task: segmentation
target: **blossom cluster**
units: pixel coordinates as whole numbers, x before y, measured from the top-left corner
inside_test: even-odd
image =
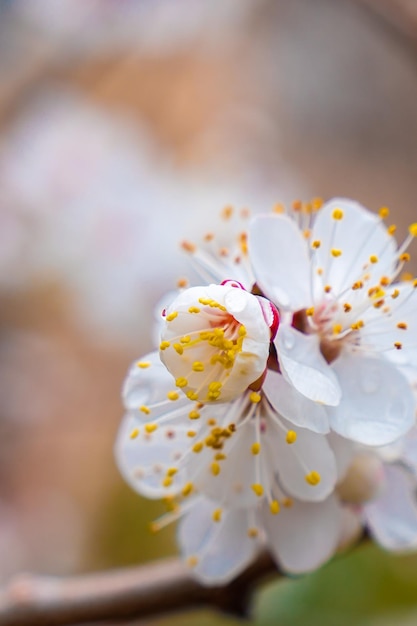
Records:
[[[146,497],[166,499],[167,513],[153,524],[155,530],[179,518],[178,539],[183,558],[203,584],[223,584],[234,577],[249,564],[261,547],[266,545],[283,571],[297,574],[314,570],[336,553],[355,542],[366,529],[384,548],[397,551],[417,548],[417,431],[415,427],[417,367],[417,281],[403,270],[410,257],[407,248],[417,233],[417,224],[411,224],[404,243],[396,244],[395,225],[385,225],[390,211],[384,206],[377,215],[351,200],[335,199],[325,204],[316,199],[309,203],[294,203],[290,210],[278,205],[271,213],[250,218],[246,212],[237,215],[229,208],[222,214],[231,236],[229,246],[218,246],[216,234],[208,233],[200,246],[184,241],[183,246],[204,284],[190,288],[184,282],[162,312],[159,323],[160,348],[131,365],[122,394],[126,410],[115,447],[119,469],[132,488]]]

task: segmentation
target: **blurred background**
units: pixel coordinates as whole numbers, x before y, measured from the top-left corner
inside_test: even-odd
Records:
[[[413,0],[63,0],[1,0],[0,5],[0,584],[22,569],[47,574],[69,574],[139,563],[175,552],[175,528],[150,536],[148,523],[163,511],[159,504],[142,500],[123,483],[113,462],[113,443],[122,413],[119,390],[130,362],[152,348],[153,309],[162,295],[190,272],[177,244],[184,238],[199,239],[226,204],[255,211],[268,210],[276,203],[337,195],[351,197],[374,209],[388,205],[403,237],[407,223],[417,220],[417,5]],[[252,623],[309,626],[382,626],[417,623],[417,556],[392,557],[371,546],[340,557],[316,574],[301,579],[273,582],[259,591]],[[156,626],[232,624],[236,621],[206,611],[151,620]]]

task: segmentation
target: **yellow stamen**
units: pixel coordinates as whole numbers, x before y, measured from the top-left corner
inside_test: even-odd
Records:
[[[171,346],[169,341],[162,341],[160,344],[160,350],[164,350]]]
[[[130,437],[132,439],[134,439],[138,437],[139,433],[139,429],[137,428],[136,428],[131,432]]]
[[[220,463],[214,462],[211,465],[211,473],[215,476],[219,475],[221,468],[219,464]]]
[[[380,219],[384,219],[389,216],[389,208],[384,206],[385,207],[381,207],[379,211],[379,216],[382,218]]]
[[[182,388],[187,386],[188,384],[188,380],[184,377],[180,377],[176,379],[175,383],[177,387]]]
[[[138,367],[142,369],[145,369],[151,366],[151,362],[145,361],[139,361],[137,364]]]
[[[256,484],[252,484],[252,489],[257,496],[260,497],[264,494],[264,490],[262,485],[258,483],[254,483]]]
[[[286,440],[287,444],[293,444],[297,439],[297,434],[295,431],[291,430],[289,430],[288,432],[287,430]]]
[[[251,447],[251,451],[253,455],[258,455],[261,449],[261,446],[259,442],[254,442]]]
[[[148,415],[152,412],[151,411],[148,406],[143,405],[140,407],[140,411],[147,415]]]
[[[178,392],[174,391],[169,391],[167,394],[167,398],[172,401],[178,400],[179,399],[179,395]]]
[[[341,209],[337,208],[333,211],[332,216],[334,220],[342,220],[344,215],[343,211]]]
[[[274,515],[278,514],[280,511],[280,505],[278,501],[277,500],[273,500],[270,504],[270,512]]]
[[[222,513],[222,509],[218,508],[213,511],[212,518],[214,522],[220,522],[221,520]]]
[[[320,483],[321,479],[321,478],[320,474],[316,471],[311,471],[310,473],[305,476],[305,478],[306,482],[312,486],[315,486]]]
[[[174,311],[165,317],[167,318],[165,318],[167,322],[173,321],[178,316],[178,312],[176,311]]]
[[[333,257],[338,257],[342,255],[342,250],[334,248],[330,250]]]
[[[156,423],[149,423],[145,424],[145,429],[147,433],[151,433],[157,430],[158,426]]]
[[[261,400],[261,396],[259,393],[255,392],[251,392],[249,396],[250,401],[255,404],[260,402]]]

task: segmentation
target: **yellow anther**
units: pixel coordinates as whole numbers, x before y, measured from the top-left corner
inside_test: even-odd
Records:
[[[254,528],[249,528],[247,532],[248,537],[252,538],[256,538],[259,534],[259,533],[258,529],[253,527]]]
[[[342,250],[340,249],[332,248],[331,251],[331,253],[333,257],[337,257],[341,256],[342,252]]]
[[[214,238],[214,233],[209,232],[204,235],[204,241],[209,242],[213,240]]]
[[[280,505],[278,501],[276,500],[274,500],[270,502],[270,512],[274,515],[278,514],[280,511]]]
[[[176,379],[175,383],[177,387],[182,388],[186,387],[188,384],[188,380],[184,377],[180,377]]]
[[[192,401],[197,401],[198,399],[198,395],[195,391],[191,390],[186,393],[186,397]]]
[[[169,487],[171,486],[173,482],[172,477],[168,476],[167,476],[163,479],[162,484],[165,487]]]
[[[139,430],[140,429],[136,428],[130,433],[130,438],[133,439],[137,438],[139,434]]]
[[[416,288],[417,286],[417,279],[414,279],[413,282],[413,287]]]
[[[196,314],[200,313],[201,308],[194,306],[190,306],[188,310],[188,312],[192,314]]]
[[[314,211],[318,211],[322,207],[324,202],[322,198],[318,197],[316,197],[312,199],[311,204]]]
[[[173,347],[178,354],[181,355],[183,354],[184,349],[182,345],[177,343],[172,345],[174,346]]]
[[[221,461],[226,459],[227,458],[225,454],[221,453],[216,453],[215,457],[214,457],[216,461]]]
[[[417,237],[417,223],[414,223],[410,224],[409,229],[408,227],[409,232],[412,237]]]
[[[339,220],[343,219],[344,213],[341,209],[337,208],[333,211],[332,216],[334,220]]]
[[[174,311],[165,317],[167,318],[165,318],[167,322],[173,321],[178,316],[178,312],[176,311]]]
[[[307,308],[305,312],[307,316],[313,316],[314,314],[314,307],[310,307],[308,308]]]
[[[311,471],[310,473],[305,476],[305,478],[306,482],[312,486],[315,486],[320,483],[321,479],[321,478],[320,474],[316,471]]]
[[[180,244],[183,250],[189,253],[194,253],[196,250],[196,246],[192,242],[186,241],[184,241]]]
[[[286,436],[286,440],[287,444],[293,444],[297,439],[297,434],[295,431],[291,430],[288,430]]]
[[[285,212],[285,208],[283,204],[279,203],[278,203],[276,204],[275,204],[272,210],[274,213],[281,214]]]
[[[364,286],[362,281],[356,281],[352,286],[352,290],[357,290],[363,288],[363,286]]]
[[[178,469],[174,467],[172,467],[168,469],[166,473],[168,474],[166,475],[171,477],[175,475],[178,471]]]
[[[373,264],[377,263],[378,262],[378,258],[377,255],[371,255],[369,258],[370,262]]]
[[[244,337],[247,333],[247,331],[244,325],[241,325],[238,330],[238,333],[240,337]]]
[[[321,241],[319,240],[314,240],[311,244],[314,249],[318,249],[321,245]]]
[[[356,322],[351,324],[351,329],[354,330],[358,330],[364,327],[364,323],[363,320],[357,320]]]
[[[175,401],[179,399],[179,395],[178,392],[174,391],[169,391],[167,394],[167,398],[172,401]]]
[[[255,494],[259,497],[263,496],[264,492],[263,486],[262,485],[258,483],[254,483],[251,487]]]
[[[340,334],[341,333],[343,328],[341,324],[335,324],[333,327],[333,334],[336,335]]]
[[[400,342],[395,342],[394,345],[394,347],[398,350],[402,349],[402,343]]]
[[[162,341],[160,344],[160,350],[164,350],[171,346],[169,341]]]
[[[220,473],[221,469],[220,465],[216,462],[212,462],[210,469],[212,474],[215,476],[216,476]]]
[[[405,252],[406,253],[401,254],[399,258],[400,258],[400,261],[405,262],[406,262],[410,261],[411,257],[409,253]]]
[[[151,366],[151,362],[147,361],[139,361],[138,363],[137,361],[137,366],[142,369],[145,369],[150,367]]]
[[[391,282],[389,277],[385,276],[382,276],[380,280],[380,285],[385,287],[389,285],[390,283]]]
[[[224,207],[221,213],[221,215],[222,219],[226,220],[230,219],[233,213],[234,208],[230,205],[228,205]]]
[[[258,455],[261,449],[261,446],[259,442],[254,442],[251,447],[251,451],[253,455]]]
[[[261,400],[261,395],[258,393],[254,391],[250,393],[249,398],[252,403],[256,404],[260,402]]]
[[[202,451],[203,447],[203,443],[201,442],[196,442],[192,448],[192,451],[196,453],[198,453]]]
[[[407,323],[403,322],[399,322],[397,325],[397,328],[404,330],[408,329],[407,328]]]
[[[379,209],[379,217],[380,215],[381,219],[386,219],[384,218],[388,217],[390,212],[388,207],[384,206]]]
[[[143,404],[140,408],[140,411],[147,415],[149,415],[151,412],[150,408],[144,405]]]
[[[190,410],[189,417],[190,419],[195,420],[200,418],[200,413],[196,410],[192,410],[191,412]]]
[[[303,231],[303,235],[305,239],[309,239],[309,238],[311,235],[311,231],[310,229],[306,229]]]
[[[192,568],[196,567],[199,561],[197,556],[191,556],[187,558],[186,563],[188,567]]]
[[[217,422],[215,418],[209,418],[207,421],[207,425],[211,426],[215,426],[217,423]]]
[[[287,508],[293,507],[292,506],[293,504],[293,500],[291,498],[287,497],[282,502],[283,506]]]
[[[344,303],[343,308],[344,308],[344,312],[347,313],[351,311],[352,307],[352,305],[348,303]]]
[[[399,289],[396,289],[392,292],[391,297],[391,298],[396,299],[400,294],[400,293]]]
[[[397,229],[397,226],[395,224],[391,224],[393,225],[388,226],[387,231],[390,236],[394,235]]]
[[[317,275],[321,276],[323,273],[323,268],[319,267],[316,271]]]
[[[194,488],[193,483],[191,482],[187,482],[182,489],[182,494],[185,498],[186,497],[191,494]]]
[[[188,285],[189,284],[187,279],[185,278],[181,278],[177,280],[177,286],[179,289],[183,289],[187,287]]]
[[[191,438],[196,436],[196,431],[189,430],[188,432],[187,430],[187,436]]]
[[[151,433],[157,430],[158,426],[156,423],[149,423],[145,424],[145,429],[147,433]]]
[[[204,365],[202,362],[196,361],[195,361],[192,366],[192,370],[195,372],[203,372],[204,370]]]
[[[330,293],[331,289],[332,289],[330,285],[326,285],[324,288],[325,293]]]
[[[220,522],[221,520],[222,513],[222,509],[218,508],[213,511],[212,518],[214,522]]]
[[[409,272],[403,272],[400,277],[400,280],[404,282],[410,282],[414,280],[414,279],[413,275]]]

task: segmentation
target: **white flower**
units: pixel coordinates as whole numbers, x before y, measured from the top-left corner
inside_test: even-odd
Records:
[[[274,306],[266,300],[250,294],[237,281],[226,281],[221,285],[210,285],[206,287],[194,287],[183,291],[164,312],[165,326],[161,331],[160,356],[162,361],[174,377],[176,386],[182,389],[189,399],[201,402],[227,402],[241,394],[264,374],[269,353],[271,333],[274,337],[278,324],[278,315]]]
[[[384,445],[393,441],[410,429],[414,422],[414,404],[410,385],[404,374],[407,368],[417,368],[417,282],[392,284],[409,255],[404,251],[417,232],[417,223],[410,226],[410,236],[399,250],[392,236],[395,227],[385,227],[381,217],[371,213],[352,201],[337,199],[328,203],[315,215],[311,208],[295,213],[299,223],[285,215],[267,215],[254,218],[249,233],[249,252],[257,283],[263,294],[279,306],[281,325],[275,341],[280,369],[284,377],[302,393],[313,400],[327,404],[331,428],[342,436],[368,445]],[[388,212],[384,208],[382,218]]]
[[[325,435],[328,430],[328,422],[324,407],[310,401],[288,384],[279,373],[268,371],[263,388],[260,392],[248,390],[231,403],[203,404],[191,401],[175,389],[175,381],[159,360],[157,353],[152,353],[131,367],[124,389],[124,401],[127,412],[120,429],[116,446],[116,457],[123,476],[135,490],[148,497],[186,497],[197,491],[217,501],[219,506],[230,508],[249,507],[264,501],[272,514],[277,514],[289,497],[312,502],[325,500],[333,491],[337,478],[336,462]],[[314,426],[315,432],[304,427],[307,421]]]

